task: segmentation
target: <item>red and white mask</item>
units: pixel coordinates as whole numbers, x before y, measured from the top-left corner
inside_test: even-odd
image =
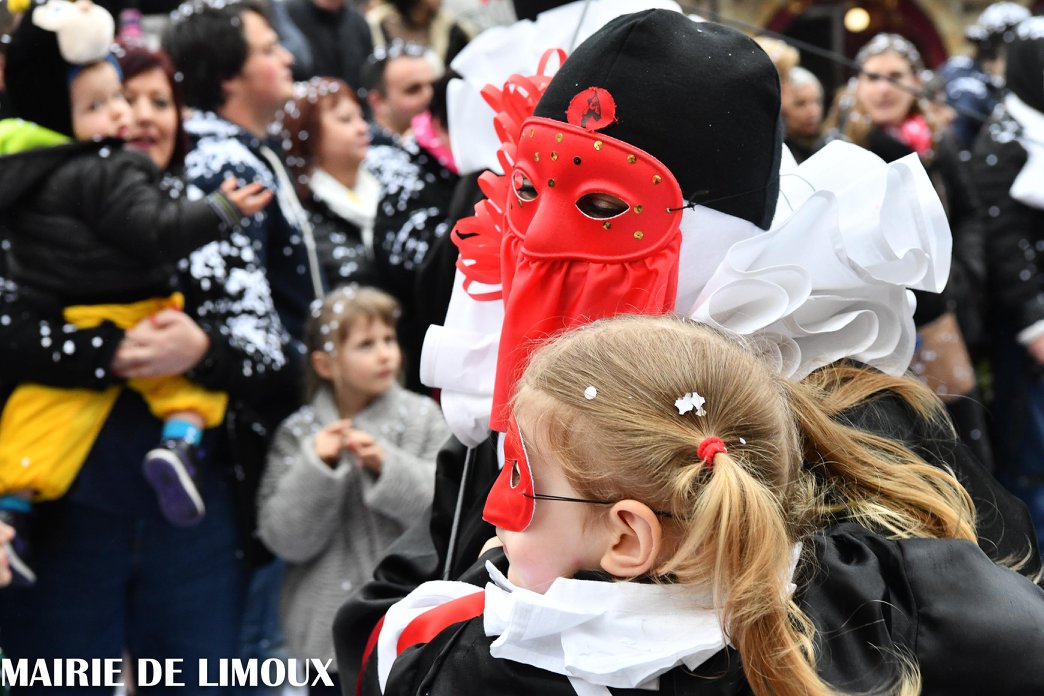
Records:
[[[673,311],[676,295],[683,197],[676,179],[658,159],[640,149],[596,132],[614,121],[616,108],[609,91],[592,87],[575,96],[567,113],[569,123],[534,116],[526,120],[511,161],[508,199],[503,207],[505,222],[500,252],[502,293],[506,315],[501,333],[491,426],[502,432],[508,428],[507,406],[515,383],[536,343],[557,331],[623,313],[660,314]]]

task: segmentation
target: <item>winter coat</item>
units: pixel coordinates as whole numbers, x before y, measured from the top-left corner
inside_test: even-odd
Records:
[[[0,212],[12,246],[8,255],[8,277],[21,287],[25,297],[55,308],[83,304],[126,303],[169,294],[173,287],[174,263],[197,248],[226,234],[238,221],[239,214],[220,192],[196,201],[171,199],[159,186],[161,174],[144,154],[124,148],[121,140],[113,139],[34,148],[0,158]]]
[[[353,681],[371,629],[392,604],[423,582],[434,579],[464,579],[481,577],[484,572],[476,559],[483,544],[494,536],[494,528],[480,518],[487,494],[498,473],[496,434],[471,451],[454,439],[438,454],[435,496],[430,516],[413,525],[391,546],[374,573],[374,578],[340,609],[333,629],[341,676],[350,675],[349,682]],[[842,419],[856,427],[903,442],[932,465],[951,468],[973,498],[977,513],[977,529],[980,547],[990,558],[997,560],[1029,558],[1023,573],[1031,576],[1042,567],[1031,520],[1025,506],[998,484],[974,457],[943,428],[923,421],[897,396],[885,395],[860,404],[842,415]],[[461,520],[454,531],[454,514],[459,500],[462,507]]]
[[[448,234],[453,223],[449,211],[459,177],[447,168],[411,138],[406,140],[401,148],[393,146],[372,146],[366,162],[380,183],[382,192],[374,227],[374,244],[375,263],[385,286],[403,306],[398,335],[403,346],[407,388],[424,393],[427,389],[420,383],[419,371],[421,346],[428,327],[417,311],[417,298],[435,290],[417,287],[418,272],[436,241]]]
[[[896,684],[901,658],[910,659],[919,671],[923,696],[962,694],[1029,694],[1044,691],[1044,630],[1044,591],[1026,578],[994,564],[973,543],[946,539],[913,539],[892,541],[848,522],[807,538],[814,559],[798,565],[796,600],[816,626],[817,670],[823,679],[845,693],[866,693]],[[429,642],[408,647],[395,659],[384,691],[385,696],[496,694],[567,696],[577,693],[566,677],[513,660],[492,658],[489,648],[496,636],[485,636],[483,616],[449,624]],[[640,695],[654,693],[700,696],[750,695],[739,654],[731,647],[722,649],[691,671],[681,664],[660,677],[659,688],[652,691],[626,688],[590,689],[587,693]],[[376,669],[385,652],[369,662],[361,693],[371,696],[382,693],[375,680]],[[618,642],[622,637],[594,631],[585,635],[583,648],[597,654],[602,643]],[[637,652],[643,645],[640,635],[629,637]],[[681,599],[678,613],[692,611]]]
[[[388,545],[430,506],[434,484],[435,455],[450,434],[435,402],[395,385],[352,419],[354,427],[374,436],[385,454],[379,477],[360,467],[349,453],[345,453],[333,469],[317,457],[314,443],[317,432],[340,419],[332,390],[323,386],[310,403],[285,420],[275,435],[259,493],[259,536],[274,553],[287,561],[281,600],[282,628],[294,657],[328,659],[334,658],[330,626],[336,611],[354,589],[365,583]]]
[[[193,145],[185,160],[185,173],[190,193],[217,189],[227,176],[236,177],[240,184],[259,181],[276,194],[276,199],[260,213],[245,221],[240,229],[252,240],[255,257],[253,261],[265,271],[280,321],[294,339],[298,341],[302,339],[310,305],[318,297],[313,280],[313,269],[302,230],[294,221],[294,213],[284,209],[287,196],[293,196],[292,185],[281,186],[279,177],[266,157],[266,149],[274,157],[279,148],[270,148],[260,139],[238,126],[210,112],[195,113],[184,125]],[[321,269],[317,269],[320,285],[324,285]],[[291,409],[300,404],[298,399]]]
[[[318,76],[341,78],[354,90],[360,89],[362,68],[373,49],[370,29],[365,19],[351,3],[346,3],[333,12],[321,8],[311,0],[289,0],[279,6],[273,16],[274,26],[281,38],[288,37],[296,32],[301,36],[284,44],[294,55],[293,73],[295,80],[303,81]]]
[[[317,254],[325,276],[331,287],[354,284],[384,288],[385,278],[376,264],[373,248],[374,213],[380,194],[380,184],[364,169],[359,170],[357,186],[351,192],[323,170],[315,169],[310,176],[308,197],[302,200],[313,228]]]

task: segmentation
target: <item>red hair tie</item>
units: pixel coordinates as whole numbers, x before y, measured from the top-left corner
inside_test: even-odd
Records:
[[[722,439],[713,436],[703,439],[698,446],[697,451],[698,456],[702,462],[705,462],[708,468],[713,468],[713,458],[719,453],[727,453],[728,451]]]

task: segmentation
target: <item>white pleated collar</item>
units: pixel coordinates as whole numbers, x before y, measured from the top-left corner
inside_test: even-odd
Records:
[[[497,636],[491,645],[491,656],[527,664],[567,677],[575,685],[579,682],[604,687],[658,689],[659,677],[679,665],[694,670],[729,644],[709,592],[701,592],[687,585],[595,581],[559,578],[542,595],[514,586],[494,565],[486,562],[491,581],[485,588],[484,630],[487,636]],[[793,550],[788,579],[792,578],[802,546],[798,543]],[[788,598],[796,587],[790,582],[784,587]]]

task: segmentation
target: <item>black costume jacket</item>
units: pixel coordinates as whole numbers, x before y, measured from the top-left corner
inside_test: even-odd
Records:
[[[218,193],[198,202],[172,198],[160,187],[161,173],[144,154],[124,148],[121,140],[114,139],[36,148],[0,158],[0,211],[13,242],[8,259],[10,277],[24,292],[58,308],[74,304],[126,303],[169,294],[174,287],[174,263],[194,250],[224,235],[236,222],[240,214]]]
[[[986,229],[986,262],[988,270],[988,301],[991,307],[1008,316],[1016,332],[1044,319],[1044,210],[1033,208],[1012,198],[1008,192],[1027,161],[1027,152],[1016,138],[1022,128],[1003,110],[989,120],[976,141],[973,160],[973,177],[982,199]]]
[[[489,439],[470,451],[453,438],[438,455],[435,494],[430,519],[421,519],[390,547],[371,580],[339,610],[334,626],[334,643],[345,696],[353,695],[362,656],[371,631],[390,606],[427,580],[452,579],[484,584],[487,576],[477,554],[484,543],[494,536],[494,528],[480,518],[486,497],[498,471],[495,432]],[[972,497],[976,506],[979,544],[988,557],[997,560],[1029,558],[1023,572],[1030,576],[1042,568],[1032,523],[1024,504],[1001,487],[964,446],[941,429],[924,422],[898,397],[887,395],[859,405],[843,415],[845,421],[857,427],[901,441],[931,464],[951,467]],[[454,513],[459,503],[461,512],[454,535]]]
[[[1044,590],[1018,574],[994,564],[972,543],[954,540],[922,539],[891,541],[848,522],[809,538],[815,560],[798,567],[797,600],[817,628],[817,670],[826,681],[846,693],[862,693],[892,685],[899,674],[898,655],[906,656],[918,667],[924,696],[951,696],[955,694],[1034,694],[1044,692]],[[429,642],[408,648],[395,660],[384,694],[388,696],[498,694],[569,696],[576,693],[565,677],[521,663],[490,657],[491,638],[484,634],[482,617],[450,625]],[[690,673],[683,665],[662,676],[658,692],[613,688],[612,694],[637,696],[652,693],[708,696],[751,695],[737,651],[726,647]],[[367,696],[381,694],[376,678],[376,658],[370,658],[361,692]]]

